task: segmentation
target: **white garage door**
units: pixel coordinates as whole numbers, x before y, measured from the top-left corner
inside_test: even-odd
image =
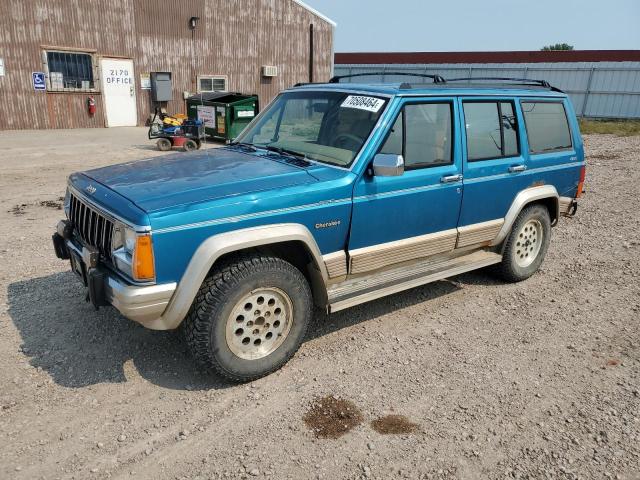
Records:
[[[105,58],[101,60],[102,84],[102,89],[106,114],[107,127],[128,126],[137,126],[137,120],[135,80],[133,69],[133,61],[125,59],[113,59]]]

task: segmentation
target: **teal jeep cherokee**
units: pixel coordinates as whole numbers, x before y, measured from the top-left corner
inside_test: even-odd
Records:
[[[65,203],[66,220],[60,221],[53,239],[57,255],[70,261],[96,307],[112,305],[128,318],[154,330],[183,328],[193,356],[202,364],[237,382],[254,379],[280,368],[299,349],[311,320],[313,304],[333,312],[447,277],[491,265],[507,281],[524,281],[538,270],[550,243],[552,227],[575,213],[585,177],[583,145],[574,111],[566,95],[544,81],[511,79],[447,79],[429,75],[428,83],[371,85],[341,82],[340,76],[325,84],[299,85],[281,93],[230,146],[107,167],[70,175]]]

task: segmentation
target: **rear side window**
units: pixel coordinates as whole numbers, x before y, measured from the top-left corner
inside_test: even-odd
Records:
[[[448,103],[427,103],[423,104],[407,104],[398,116],[380,153],[400,154],[404,156],[405,168],[412,169],[451,164],[452,160],[452,105]]]
[[[542,153],[551,151],[568,149],[572,147],[571,135],[564,106],[562,102],[522,102],[522,108],[525,121],[529,145],[530,153]]]
[[[474,161],[516,156],[519,154],[519,143],[517,119],[515,115],[513,103],[509,102],[463,102],[467,141],[467,157],[469,161]]]

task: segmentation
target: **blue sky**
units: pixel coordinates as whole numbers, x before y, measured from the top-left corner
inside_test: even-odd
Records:
[[[640,0],[437,0],[302,0],[338,23],[335,38],[337,52],[364,51],[457,51],[538,50],[544,45],[556,43],[570,43],[577,49],[640,49]]]

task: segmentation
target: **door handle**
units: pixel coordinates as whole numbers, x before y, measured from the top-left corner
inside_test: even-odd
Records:
[[[454,183],[462,180],[463,176],[461,174],[457,174],[455,175],[445,176],[441,177],[441,183]]]
[[[526,170],[528,168],[524,165],[515,165],[509,167],[509,172],[512,173],[522,172]]]

